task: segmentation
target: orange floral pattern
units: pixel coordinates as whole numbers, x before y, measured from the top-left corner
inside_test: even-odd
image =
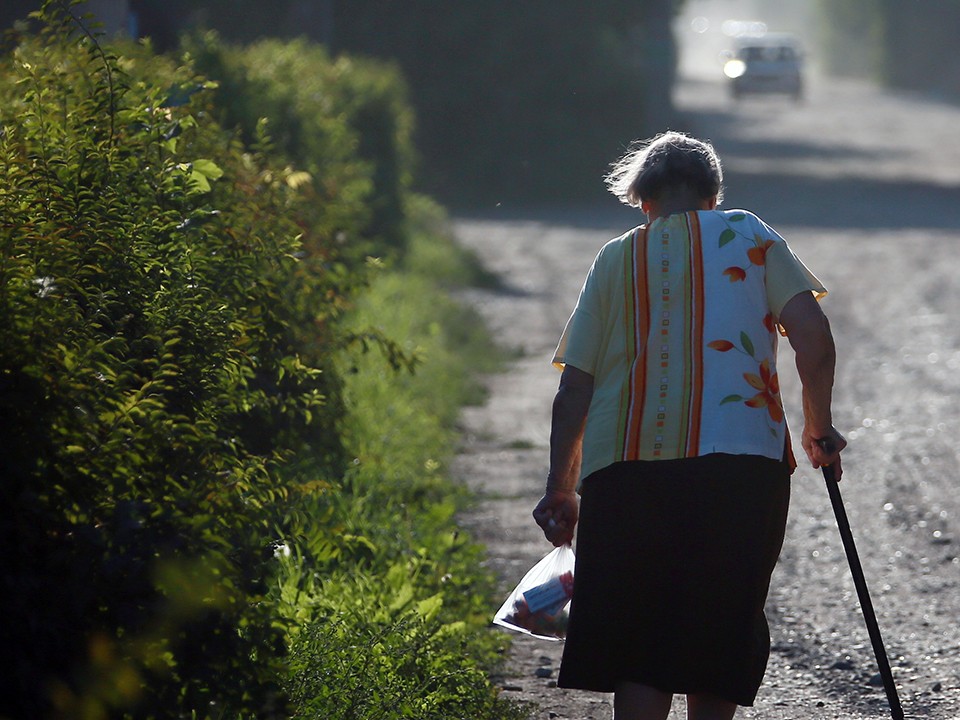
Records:
[[[766,408],[771,420],[778,425],[783,421],[784,413],[779,393],[779,380],[777,372],[771,370],[771,362],[768,357],[758,363],[758,373],[743,373],[743,377],[750,386],[757,392],[749,398],[739,394],[731,394],[722,399],[720,403],[741,402],[745,405],[752,408]],[[707,343],[707,347],[719,352],[727,352],[735,350],[756,359],[755,346],[746,332],[740,334],[740,345],[725,339],[718,339]],[[763,324],[768,325],[766,319]]]
[[[746,272],[744,269],[737,266],[732,266],[724,270],[723,274],[729,277],[730,282],[744,281],[746,277]]]
[[[755,239],[756,246],[747,251],[748,258],[753,265],[762,266],[765,264],[765,256],[770,247],[774,246],[774,241],[769,239],[763,240],[757,236]]]
[[[744,401],[744,405],[755,408],[767,408],[771,419],[778,424],[783,420],[784,413],[779,394],[779,381],[777,372],[771,372],[769,359],[764,359],[759,367],[759,375],[748,373],[743,374],[744,379],[755,389],[759,391],[756,395]]]
[[[760,267],[764,266],[767,251],[774,245],[774,241],[770,239],[765,239],[755,234],[753,241],[755,246],[747,250],[747,255],[750,265]],[[725,269],[722,273],[732,282],[744,281],[746,278],[747,269],[737,266],[732,266]],[[721,247],[729,242],[736,234],[731,230],[729,230],[721,236]]]
[[[738,394],[731,394],[722,399],[721,403],[741,402],[748,407],[767,410],[770,418],[775,424],[780,424],[785,417],[779,393],[779,380],[776,371],[771,369],[771,361],[768,357],[761,361],[757,358],[754,344],[747,332],[741,332],[738,344],[726,339],[717,339],[706,344],[708,348],[724,353],[735,350],[749,356],[758,362],[758,373],[743,373],[743,378],[756,393],[749,397]],[[767,253],[775,244],[773,240],[754,234],[752,241],[753,247],[748,248],[746,253],[749,263],[746,267],[734,266],[727,267],[722,273],[732,283],[745,281],[750,267],[764,267]],[[721,248],[733,241],[739,233],[729,226],[721,235],[719,240]],[[763,326],[771,334],[775,333],[776,323],[772,314],[768,312],[763,319]],[[740,221],[744,219],[743,214],[731,215],[731,221]]]

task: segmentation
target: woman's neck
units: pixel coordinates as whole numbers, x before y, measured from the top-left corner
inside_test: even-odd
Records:
[[[677,213],[701,210],[712,210],[716,208],[717,202],[716,197],[700,198],[688,193],[666,193],[657,200],[649,200],[642,203],[642,209],[647,214],[648,222]]]

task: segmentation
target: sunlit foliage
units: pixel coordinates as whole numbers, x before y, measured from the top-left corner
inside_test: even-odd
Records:
[[[347,416],[343,374],[361,396],[365,375],[406,378],[422,342],[407,347],[390,338],[391,327],[346,320],[371,268],[349,243],[359,237],[371,251],[389,235],[370,232],[375,171],[359,151],[365,129],[341,108],[322,120],[326,133],[345,142],[345,153],[303,142],[280,148],[268,131],[278,118],[254,122],[244,136],[217,122],[216,79],[142,46],[105,46],[72,16],[67,2],[47,4],[44,31],[24,38],[0,62],[0,542],[4,663],[0,688],[0,715],[12,718],[277,718],[308,712],[337,680],[344,652],[375,634],[403,658],[423,646],[438,652],[423,668],[458,667],[449,684],[402,685],[416,707],[441,706],[441,694],[479,718],[507,717],[481,669],[493,661],[493,646],[478,636],[488,600],[476,548],[456,533],[450,489],[439,474],[448,434],[395,462],[355,450],[381,419]],[[309,641],[322,626],[345,643],[334,655]],[[390,613],[352,617],[344,604],[380,604]],[[407,467],[386,484],[365,468]],[[383,680],[407,678],[402,666],[380,665]],[[403,521],[388,519],[392,501],[404,508]],[[330,713],[352,707],[330,693]],[[389,717],[375,708],[343,717]],[[442,316],[428,333],[442,341]],[[412,422],[438,412],[427,405]],[[366,510],[376,488],[377,513]],[[276,46],[278,57],[297,50]]]

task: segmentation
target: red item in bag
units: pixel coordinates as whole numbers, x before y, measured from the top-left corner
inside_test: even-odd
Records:
[[[565,637],[569,611],[569,605],[573,592],[575,558],[571,547],[567,545],[554,550],[538,562],[523,578],[494,617],[494,623],[507,628],[546,639],[559,640]]]

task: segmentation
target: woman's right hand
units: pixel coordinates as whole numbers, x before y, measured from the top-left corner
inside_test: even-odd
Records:
[[[575,528],[579,515],[579,499],[575,491],[547,490],[533,511],[533,516],[538,525],[542,529],[546,539],[557,547],[572,543]]]
[[[806,426],[803,431],[801,443],[813,467],[818,468],[824,466],[833,466],[835,479],[839,481],[842,476],[842,470],[840,453],[847,445],[847,440],[832,426],[825,433],[818,430],[814,433]]]

